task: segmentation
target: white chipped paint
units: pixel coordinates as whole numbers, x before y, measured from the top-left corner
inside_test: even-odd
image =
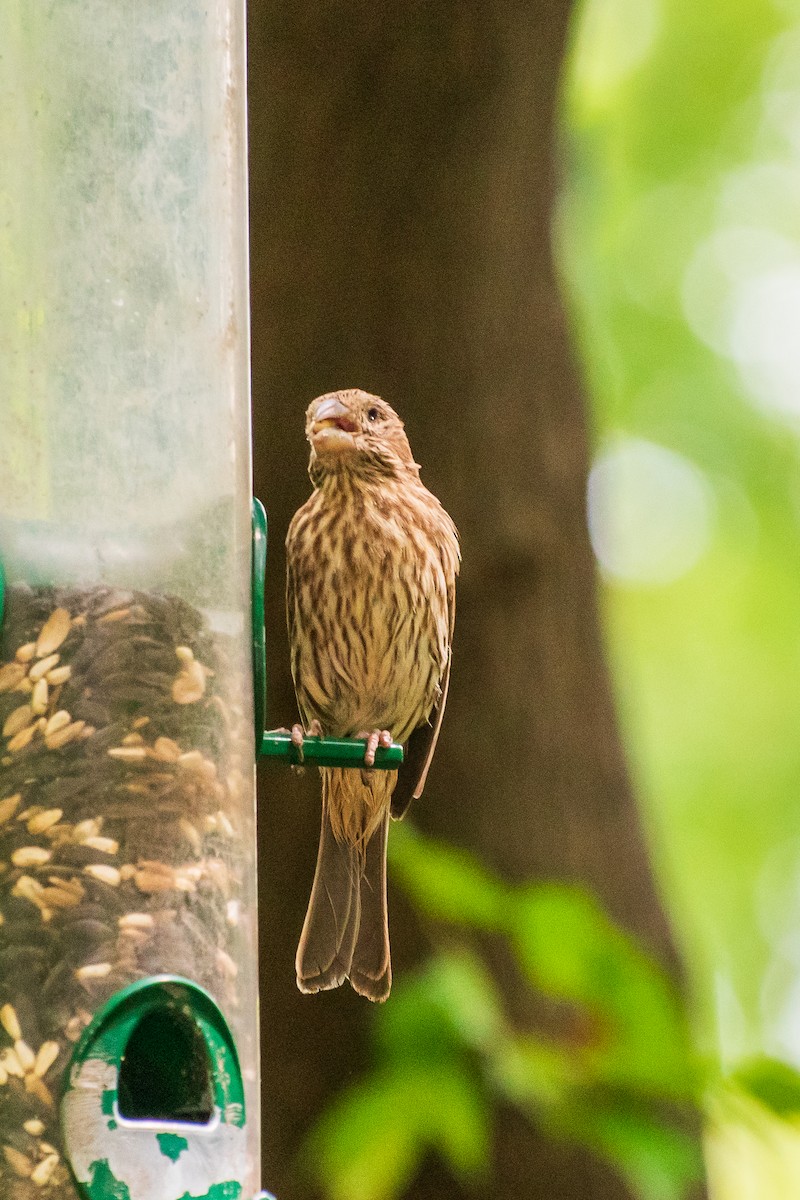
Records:
[[[207,1126],[147,1122],[117,1121],[116,1128],[109,1128],[109,1117],[102,1109],[104,1092],[117,1089],[117,1067],[100,1059],[88,1059],[74,1072],[62,1105],[62,1120],[66,1146],[74,1173],[79,1182],[89,1185],[93,1176],[93,1164],[105,1160],[115,1178],[127,1186],[131,1200],[180,1200],[184,1197],[204,1197],[215,1185],[244,1180],[247,1167],[246,1129],[224,1123],[217,1117]],[[164,1154],[157,1140],[157,1133],[176,1133],[188,1143],[175,1162]]]

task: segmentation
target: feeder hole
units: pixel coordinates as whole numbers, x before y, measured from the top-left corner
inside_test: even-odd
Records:
[[[118,1083],[118,1110],[120,1117],[131,1120],[172,1122],[204,1125],[210,1122],[213,1112],[210,1060],[203,1036],[194,1021],[182,1013],[166,1009],[151,1012],[142,1018],[130,1036],[121,1062]]]

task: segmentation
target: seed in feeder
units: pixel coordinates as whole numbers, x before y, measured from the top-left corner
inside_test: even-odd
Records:
[[[29,642],[20,646],[15,653],[15,658],[18,663],[27,663],[31,661],[35,654],[36,646],[36,642]]]
[[[168,762],[175,762],[180,758],[181,752],[180,748],[174,740],[165,736],[160,736],[155,741],[152,748],[154,752],[154,756],[161,761]]]
[[[77,877],[73,876],[66,878],[61,876],[51,875],[48,880],[53,886],[77,895],[80,900],[85,894],[85,889],[82,883]]]
[[[23,664],[18,662],[4,664],[0,669],[0,693],[9,691],[16,688],[25,676],[25,668]]]
[[[229,954],[221,948],[218,948],[216,952],[216,963],[219,970],[233,980],[238,974],[238,966]]]
[[[36,1056],[30,1046],[24,1040],[20,1039],[14,1043],[14,1051],[21,1066],[26,1073],[34,1069],[36,1060]]]
[[[85,724],[83,720],[78,720],[64,727],[49,735],[45,734],[45,743],[48,749],[56,750],[61,748],[77,738],[83,730]]]
[[[25,822],[47,810],[42,805],[32,805],[17,815],[17,821],[21,822]]]
[[[8,1047],[0,1053],[0,1063],[8,1075],[23,1079],[25,1073],[21,1064],[15,1052],[12,1048]]]
[[[120,869],[120,875],[122,880],[125,881],[132,879],[136,873],[137,868],[132,864],[128,863],[123,865]]]
[[[56,654],[52,654],[37,662],[31,667],[28,673],[28,679],[34,684],[44,677],[47,673],[55,667],[59,661],[60,655]]]
[[[179,765],[188,769],[197,769],[201,767],[204,760],[202,753],[198,750],[192,750],[181,754],[178,760]]]
[[[23,868],[33,866],[40,866],[45,864],[50,861],[52,854],[50,850],[37,846],[27,846],[19,848],[12,853],[11,858],[13,865]]]
[[[130,614],[130,607],[124,607],[107,613],[98,618],[97,624],[103,624],[112,623],[126,619]]]
[[[179,660],[187,664],[194,661],[194,654],[191,648],[185,645],[180,645],[175,648],[175,653]]]
[[[0,801],[0,825],[4,824],[13,817],[21,801],[21,793],[16,793],[1,800]]]
[[[49,1181],[59,1161],[59,1156],[56,1152],[49,1154],[36,1165],[33,1169],[30,1176],[31,1181],[36,1185],[40,1187],[45,1187]]]
[[[88,837],[97,836],[100,832],[102,825],[102,820],[97,818],[89,818],[77,823],[73,829],[73,837],[75,841],[80,842]]]
[[[81,844],[98,850],[111,855],[117,854],[119,847],[119,843],[115,839],[99,836],[91,836],[84,839]]]
[[[60,887],[44,887],[40,896],[41,903],[48,908],[53,909],[59,909],[75,907],[81,903],[81,897],[72,892]]]
[[[59,808],[54,809],[46,810],[33,817],[28,821],[27,826],[28,831],[33,834],[41,834],[60,821],[63,815],[63,810]]]
[[[146,759],[146,751],[144,747],[140,746],[119,746],[109,748],[107,752],[109,756],[120,761],[134,762]]]
[[[220,831],[229,838],[233,838],[235,834],[234,828],[229,818],[221,809],[217,814],[217,821]]]
[[[122,740],[122,745],[143,745],[144,740],[141,734],[137,732],[133,732],[126,735]]]
[[[69,1018],[64,1030],[65,1037],[71,1042],[77,1042],[82,1035],[84,1028],[91,1022],[91,1015],[87,1013],[82,1014],[78,1013]]]
[[[120,871],[116,868],[109,865],[99,863],[94,863],[84,866],[84,873],[103,883],[113,887],[119,886],[121,879]]]
[[[37,731],[37,724],[31,724],[12,737],[8,743],[7,748],[12,754],[25,748],[32,741],[33,737]]]
[[[165,872],[148,869],[139,869],[134,876],[134,881],[138,889],[145,894],[156,893],[171,890],[175,887],[175,879],[173,871]]]
[[[196,855],[200,855],[202,848],[202,841],[200,833],[193,823],[186,818],[180,817],[179,824],[181,831],[189,844]]]
[[[54,1107],[54,1099],[47,1085],[32,1072],[26,1075],[24,1079],[25,1088],[27,1092],[35,1096],[41,1103],[50,1108]]]
[[[50,670],[45,677],[48,683],[54,688],[67,682],[71,677],[71,665],[63,665]]]
[[[2,736],[6,738],[10,738],[28,726],[32,721],[34,715],[30,705],[26,703],[14,709],[5,720],[2,730]]]
[[[28,1156],[8,1145],[3,1145],[3,1153],[7,1163],[18,1176],[26,1178],[30,1177],[34,1168],[34,1164]]]
[[[12,888],[11,893],[12,896],[26,899],[36,904],[40,904],[43,889],[42,885],[32,877],[27,875],[21,875]]]
[[[49,694],[49,689],[46,679],[42,678],[35,683],[30,701],[31,709],[37,716],[44,714],[48,706]]]
[[[179,704],[186,704],[195,703],[203,697],[206,687],[206,674],[201,664],[193,660],[185,665],[174,681],[172,687],[172,699]]]
[[[81,980],[99,979],[107,977],[110,973],[112,968],[111,963],[107,962],[99,963],[87,964],[77,969],[75,972],[76,977]]]
[[[70,713],[63,709],[54,713],[47,722],[44,731],[46,737],[57,732],[70,724],[72,719]]]
[[[21,1029],[15,1009],[10,1003],[5,1003],[0,1010],[0,1023],[14,1042],[22,1038],[22,1034]]]
[[[43,1043],[35,1057],[35,1061],[33,1069],[35,1075],[40,1078],[44,1078],[59,1055],[60,1049],[59,1042],[50,1040]]]
[[[38,1137],[44,1132],[45,1126],[43,1122],[37,1118],[31,1118],[24,1122],[23,1127],[31,1136]]]
[[[155,921],[152,915],[148,913],[136,912],[132,912],[124,915],[118,919],[118,924],[121,929],[125,929],[148,930],[154,927]]]
[[[70,631],[71,625],[70,613],[62,607],[58,607],[50,615],[40,631],[36,644],[35,651],[37,658],[43,658],[50,655],[61,646]]]

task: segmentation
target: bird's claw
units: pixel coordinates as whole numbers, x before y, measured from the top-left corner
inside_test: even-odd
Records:
[[[364,758],[364,765],[368,768],[374,767],[377,747],[388,748],[392,743],[392,735],[390,730],[382,730],[364,731],[356,735],[360,739],[364,738],[366,742]]]
[[[317,719],[313,719],[310,724],[309,730],[305,731],[300,723],[295,723],[292,727],[290,732],[292,745],[296,748],[298,759],[298,766],[302,766],[304,762],[304,754],[303,745],[306,736],[323,737],[321,724]]]

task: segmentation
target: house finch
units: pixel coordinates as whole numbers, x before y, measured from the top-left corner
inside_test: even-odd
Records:
[[[459,552],[456,527],[437,499],[422,485],[401,420],[386,401],[356,388],[323,395],[312,402],[306,414],[306,433],[311,446],[309,472],[315,490],[292,520],[287,537],[287,604],[293,678],[304,729],[322,735],[365,738],[365,769],[322,768],[322,821],[316,872],[296,960],[298,987],[306,993],[337,987],[348,977],[355,990],[373,1000],[386,1000],[391,984],[386,889],[386,852],[389,817],[401,818],[412,799],[422,794],[441,724],[449,678]],[[408,744],[401,771],[370,771],[377,746],[394,740]],[[301,746],[303,728],[295,725],[292,738]]]

